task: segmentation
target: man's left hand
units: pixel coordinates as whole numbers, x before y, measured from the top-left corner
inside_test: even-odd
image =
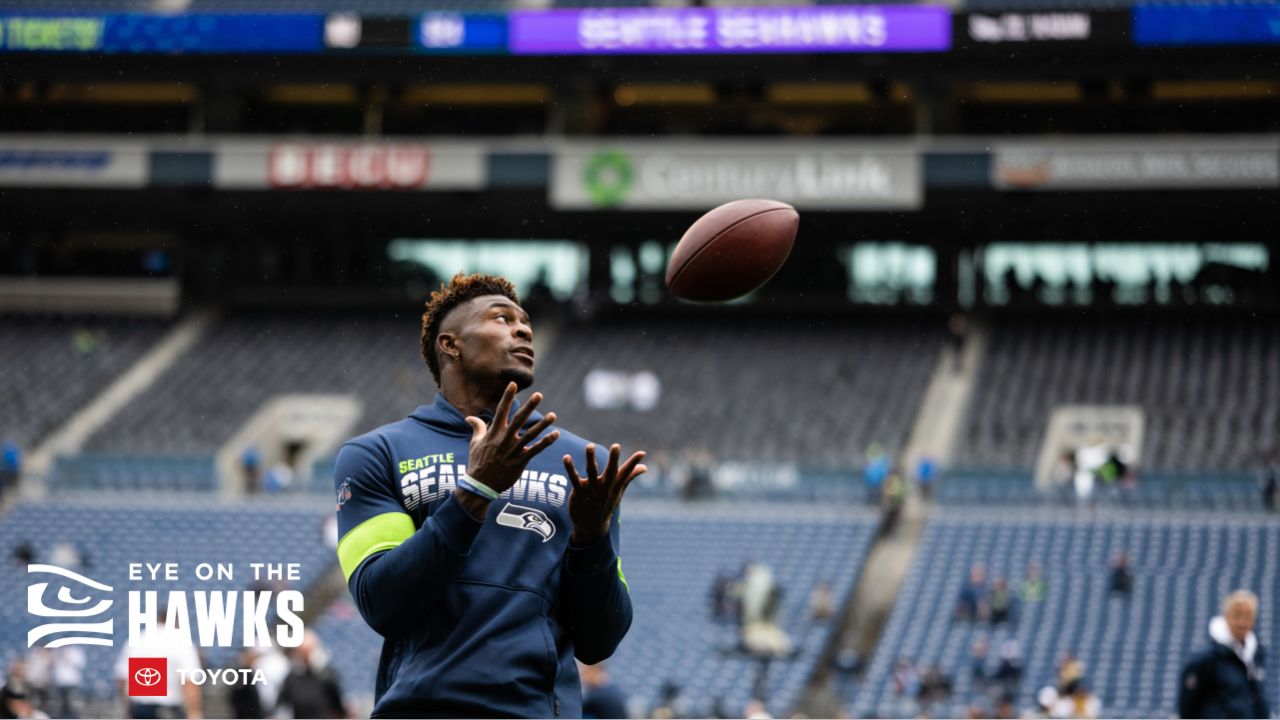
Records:
[[[586,446],[586,477],[579,476],[571,455],[565,455],[563,460],[572,488],[569,500],[569,512],[573,527],[570,544],[580,547],[592,544],[608,533],[612,516],[628,486],[637,477],[647,471],[647,466],[639,464],[645,454],[642,450],[633,454],[619,467],[620,445],[616,444],[611,446],[607,465],[603,474],[599,472],[596,461],[594,443]]]

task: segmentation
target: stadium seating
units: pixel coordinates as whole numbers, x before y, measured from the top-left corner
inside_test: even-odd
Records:
[[[218,487],[215,467],[211,457],[205,456],[182,457],[151,455],[98,455],[90,453],[57,458],[51,480],[52,487],[57,490],[76,490],[109,489],[120,492],[148,491],[212,492]]]
[[[696,321],[674,320],[607,323],[587,330],[567,328],[539,361],[538,386],[567,427],[604,442],[616,440],[657,453],[703,448],[716,459],[797,463],[817,471],[855,468],[866,445],[877,441],[891,449],[903,446],[936,358],[937,336],[900,324],[833,322],[792,324],[717,319]],[[60,464],[59,486],[102,486],[123,467],[131,468],[131,483],[157,487],[150,477],[162,468],[133,457],[142,454],[178,455],[189,471],[176,474],[171,462],[163,469],[184,488],[210,487],[197,458],[211,456],[269,397],[286,392],[348,392],[363,400],[364,412],[356,433],[399,419],[436,392],[420,357],[416,318],[348,314],[335,316],[276,314],[226,317],[148,389],[87,442],[88,458]],[[659,402],[651,412],[593,409],[584,401],[583,378],[592,368],[653,371],[663,385]],[[803,421],[777,423],[776,408],[794,408]],[[832,497],[829,476],[808,496]],[[726,357],[743,359],[733,374],[723,371]],[[807,358],[803,373],[793,367],[797,357]],[[676,417],[689,419],[682,424],[658,420]]]
[[[837,599],[848,597],[869,549],[875,525],[872,516],[848,513],[813,516],[815,511],[740,507],[711,511],[659,506],[624,513],[622,555],[635,609],[634,625],[608,666],[611,677],[631,698],[636,709],[645,713],[657,705],[663,685],[669,681],[687,690],[683,717],[707,716],[714,698],[722,698],[721,707],[733,716],[741,713],[756,680],[758,662],[737,652],[737,624],[711,621],[709,603],[712,580],[721,572],[737,573],[748,559],[770,564],[784,592],[778,618],[797,650],[793,657],[771,663],[765,681],[770,710],[778,717],[794,708],[836,626],[808,619],[809,592],[819,581],[829,581]],[[381,638],[367,628],[347,599],[330,607],[313,628],[330,649],[346,688],[371,695]]]
[[[539,388],[568,427],[603,442],[619,441],[654,453],[702,446],[718,461],[764,459],[821,467],[859,468],[865,447],[877,441],[892,451],[903,448],[938,356],[940,336],[902,322],[880,323],[841,320],[782,322],[712,316],[699,319],[604,321],[587,331],[566,329],[539,367]],[[650,412],[588,407],[583,391],[585,375],[593,369],[655,373],[661,384],[660,400]]]
[[[418,317],[351,313],[273,314],[225,317],[153,385],[120,412],[106,427],[89,439],[86,450],[105,453],[152,453],[166,455],[213,455],[271,396],[292,392],[351,393],[364,402],[364,414],[356,429],[358,433],[400,418],[435,395],[430,377],[419,355]]]
[[[1230,471],[1252,469],[1280,434],[1280,324],[1274,319],[1167,320],[1035,320],[999,322],[992,330],[959,445],[956,467],[1025,470],[1033,468],[1051,408],[1064,403],[1140,404],[1146,411],[1147,424],[1141,465],[1144,471]]]
[[[1175,710],[1180,667],[1192,653],[1208,644],[1207,625],[1226,593],[1241,586],[1259,593],[1262,603],[1257,631],[1264,647],[1280,647],[1280,555],[1280,525],[1264,516],[1165,513],[1100,515],[1096,518],[1039,512],[1013,519],[969,511],[936,514],[928,522],[916,559],[901,590],[863,684],[849,692],[856,714],[907,717],[917,714],[914,701],[895,695],[891,676],[894,662],[901,657],[922,665],[937,664],[955,683],[950,701],[932,710],[935,716],[963,717],[967,705],[982,694],[974,687],[968,654],[975,638],[989,638],[991,650],[987,673],[993,671],[1000,645],[1007,639],[1018,640],[1025,672],[1018,693],[1018,708],[1033,708],[1036,690],[1054,682],[1058,659],[1067,652],[1085,662],[1087,683],[1101,699],[1105,717],[1169,717]],[[1043,602],[1020,602],[1014,623],[996,627],[954,619],[953,610],[972,564],[985,563],[989,578],[1004,576],[1016,589],[1030,561],[1040,564],[1048,588]],[[1128,598],[1108,593],[1109,560],[1122,549],[1130,555],[1134,576],[1134,591]],[[1269,672],[1266,687],[1273,708],[1280,697],[1280,680]]]
[[[1092,500],[1095,505],[1157,509],[1258,511],[1262,506],[1262,498],[1256,479],[1246,474],[1159,476],[1145,476],[1132,489],[1098,487]],[[1052,491],[1038,491],[1028,473],[955,472],[936,484],[933,497],[942,505],[1009,506],[1037,505],[1050,506],[1070,506],[1078,503],[1073,488],[1067,487]]]
[[[332,516],[332,503],[294,500],[287,505],[228,503],[214,505],[203,499],[197,508],[189,500],[158,504],[125,492],[91,502],[82,500],[19,504],[0,519],[0,547],[5,551],[10,580],[0,585],[0,660],[25,654],[32,617],[27,614],[27,580],[15,552],[24,544],[34,552],[35,563],[58,562],[57,546],[67,544],[80,559],[77,567],[69,568],[112,587],[115,647],[86,646],[87,659],[85,687],[94,696],[114,695],[113,664],[127,636],[128,590],[159,590],[162,605],[168,590],[248,590],[256,584],[249,563],[300,563],[300,581],[291,588],[304,590],[336,566],[336,554],[323,535],[324,519]],[[129,581],[128,563],[179,563],[179,582]],[[235,575],[231,580],[199,581],[193,578],[196,564],[232,563]],[[235,650],[215,647],[204,649],[206,666],[227,667]],[[55,581],[45,593],[45,603],[55,607]],[[241,636],[240,623],[236,623],[236,644]],[[73,595],[83,595],[83,588],[74,587]]]
[[[171,323],[165,320],[84,317],[2,316],[0,320],[0,408],[0,440],[11,439],[28,451],[104,389],[161,338]]]

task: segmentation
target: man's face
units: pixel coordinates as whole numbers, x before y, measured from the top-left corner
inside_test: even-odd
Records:
[[[1252,605],[1247,602],[1235,602],[1228,608],[1225,618],[1232,634],[1236,640],[1243,643],[1253,628],[1256,620],[1256,611]]]
[[[500,295],[488,295],[473,299],[450,314],[444,331],[453,335],[457,353],[461,355],[463,373],[470,377],[496,380],[502,384],[514,381],[521,390],[530,386],[534,379],[534,353],[532,345],[532,330],[527,313],[508,298]]]

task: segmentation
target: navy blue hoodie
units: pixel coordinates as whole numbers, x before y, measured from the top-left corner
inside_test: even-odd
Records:
[[[586,441],[563,430],[557,442],[532,459],[518,483],[490,505],[486,519],[479,523],[452,497],[458,476],[465,473],[472,430],[458,411],[438,394],[433,405],[422,405],[407,418],[351,440],[339,451],[335,472],[339,534],[338,556],[356,605],[367,623],[384,638],[377,678],[374,717],[581,717],[581,691],[574,657],[590,665],[609,657],[630,628],[632,609],[619,557],[619,516],[615,513],[609,534],[590,547],[571,547],[568,502],[570,487],[561,458],[568,453],[584,468]]]

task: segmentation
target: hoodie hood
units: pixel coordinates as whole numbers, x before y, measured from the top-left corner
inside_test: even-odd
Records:
[[[463,414],[444,398],[442,394],[437,393],[433,404],[420,406],[410,414],[410,417],[428,426],[433,430],[442,434],[461,437],[471,437],[472,429],[466,422]],[[485,410],[477,416],[488,424],[493,421],[493,411]],[[542,416],[536,409],[526,422],[525,427],[536,423]],[[509,418],[518,412],[521,403],[518,398],[513,401]]]
[[[1255,633],[1251,631],[1242,646],[1231,633],[1229,625],[1223,616],[1216,616],[1209,622],[1209,634],[1216,643],[1223,645],[1230,649],[1248,666],[1252,666],[1258,647],[1258,641]]]

